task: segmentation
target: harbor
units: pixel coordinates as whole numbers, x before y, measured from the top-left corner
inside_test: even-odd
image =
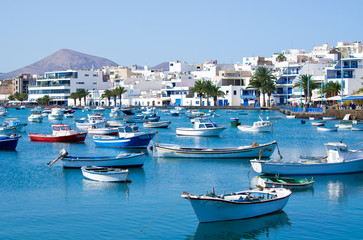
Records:
[[[276,141],[276,146],[270,158],[290,162],[302,157],[326,156],[324,145],[329,142],[342,142],[353,149],[362,149],[357,144],[362,141],[362,131],[341,130],[330,132],[318,132],[317,127],[310,124],[311,120],[304,119],[307,123],[302,125],[300,117],[288,118],[278,110],[246,110],[214,109],[214,117],[210,116],[211,121],[219,127],[226,128],[217,136],[209,137],[177,135],[176,128],[193,128],[190,118],[185,113],[175,117],[160,109],[155,110],[161,121],[171,121],[167,128],[157,128],[157,132],[147,149],[97,147],[92,135],[88,134],[83,142],[45,142],[31,141],[28,133],[48,134],[53,126],[59,124],[69,125],[73,129],[77,129],[76,119],[86,118],[89,113],[75,110],[73,117],[55,121],[44,117],[42,122],[30,122],[31,108],[20,111],[10,108],[7,117],[16,118],[27,124],[22,132],[17,132],[20,137],[15,151],[2,150],[0,154],[1,212],[0,220],[1,224],[0,236],[4,239],[39,239],[40,236],[51,239],[69,238],[94,239],[238,239],[246,238],[261,239],[271,239],[304,238],[309,231],[309,238],[324,238],[328,235],[336,239],[360,239],[361,233],[351,229],[359,229],[363,207],[359,200],[363,198],[363,173],[304,175],[298,178],[314,179],[314,187],[293,191],[286,205],[281,211],[263,216],[241,220],[204,223],[199,222],[188,200],[181,198],[183,192],[198,194],[214,193],[228,200],[228,194],[256,187],[256,176],[261,175],[252,169],[250,160],[259,157],[257,152],[253,158],[217,157],[213,158],[197,157],[159,157],[154,154],[154,143],[179,145],[185,148],[200,149],[199,155],[208,149],[225,149],[242,146],[258,147]],[[142,160],[143,166],[128,168],[127,182],[101,182],[84,178],[81,169],[64,168],[60,160],[48,167],[47,163],[59,158],[61,149],[66,149],[70,156],[122,156],[130,154],[144,153],[136,157]],[[251,125],[261,119],[270,119],[273,124],[273,132],[246,132],[231,126],[230,118],[238,118],[241,125]],[[135,123],[141,133],[155,130],[142,127],[143,123]],[[339,124],[339,119],[325,121],[327,127]],[[106,109],[104,115],[107,120],[114,120],[109,115],[111,109]],[[207,110],[199,111],[209,114]]]

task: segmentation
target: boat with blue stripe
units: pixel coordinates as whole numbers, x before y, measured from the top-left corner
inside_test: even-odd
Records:
[[[18,142],[18,141],[21,136],[15,134],[10,136],[4,135],[0,135],[0,149],[15,150],[17,146]]]

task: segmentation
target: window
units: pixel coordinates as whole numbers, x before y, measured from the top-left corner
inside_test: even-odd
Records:
[[[89,75],[90,74],[85,74],[85,77],[88,77]]]
[[[93,74],[93,77],[97,77],[97,74]]]
[[[234,95],[237,95],[237,91],[235,89],[234,91]]]
[[[97,82],[93,82],[93,84],[97,84]]]
[[[84,84],[84,82],[76,82],[76,84]]]
[[[229,90],[226,90],[226,95],[230,94],[229,93]]]

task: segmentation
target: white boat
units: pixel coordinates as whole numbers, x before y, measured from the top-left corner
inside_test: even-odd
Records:
[[[102,107],[98,106],[93,110],[94,113],[103,114],[104,114],[106,109]]]
[[[202,223],[207,222],[225,221],[243,219],[255,217],[268,214],[279,211],[284,208],[288,201],[291,194],[290,190],[282,188],[262,188],[258,189],[255,189],[227,194],[215,195],[214,190],[210,194],[200,195],[195,195],[185,192],[183,192],[182,198],[189,200],[197,217],[198,221]]]
[[[52,113],[48,114],[48,119],[53,120],[62,120],[64,116],[63,111],[62,113],[61,109],[57,108],[52,108],[51,112]]]
[[[352,128],[352,124],[336,124],[335,126],[339,128],[339,130],[348,130]]]
[[[98,135],[117,135],[118,133],[118,128],[91,128],[87,129],[87,131],[89,134]]]
[[[323,121],[315,121],[311,122],[311,125],[314,126],[324,126],[325,125],[325,121],[321,120]]]
[[[322,117],[323,120],[336,120],[336,117]]]
[[[304,189],[313,187],[314,183],[313,178],[310,180],[306,179],[298,179],[286,177],[274,176],[256,176],[257,180],[257,185],[265,187],[281,188],[294,189]]]
[[[208,118],[195,118],[194,127],[192,128],[176,128],[176,135],[193,136],[219,136],[221,132],[225,130],[225,127],[219,127]]]
[[[6,108],[0,107],[0,116],[7,116],[9,114],[7,109]]]
[[[158,122],[144,122],[143,125],[144,128],[166,128],[172,123],[169,121],[160,121]]]
[[[269,121],[264,121],[260,116],[260,121],[254,122],[252,126],[246,125],[241,125],[237,126],[238,129],[244,132],[272,132],[273,130],[273,123],[272,123]]]
[[[359,126],[352,126],[351,129],[351,131],[363,131],[363,127]]]
[[[27,125],[27,123],[25,123],[21,122],[18,118],[5,118],[4,122],[2,123],[2,127],[11,128],[15,130],[16,132],[20,132],[24,131],[24,129]]]
[[[267,116],[266,119],[269,120],[275,120],[282,119],[282,116]]]
[[[318,126],[317,129],[319,131],[337,131],[338,127],[330,127]]]
[[[83,130],[87,130],[91,128],[105,128],[106,126],[106,121],[102,114],[88,114],[88,120],[82,120],[82,119],[74,121],[76,122],[77,129],[78,128]]]
[[[340,142],[338,143],[329,143],[325,144],[327,155],[327,157],[317,158],[300,159],[296,161],[289,162],[285,161],[266,160],[251,160],[252,167],[256,172],[271,175],[302,175],[325,174],[338,174],[359,172],[363,172],[363,152],[360,150],[350,150],[346,144]]]
[[[73,114],[71,113],[67,113],[63,115],[65,116],[63,117],[68,118],[73,118]]]
[[[82,112],[86,112],[91,111],[90,107],[88,106],[84,106],[84,109],[83,107]]]
[[[161,144],[157,143],[154,147],[153,157],[164,157],[187,158],[257,158],[261,153],[261,157],[266,158],[271,156],[274,152],[277,145],[277,141],[272,141],[274,142],[258,145],[257,143],[253,143],[253,145],[245,146],[234,147],[218,148],[200,148],[182,147],[178,145],[166,144]]]
[[[286,115],[286,118],[289,119],[295,119],[297,117],[294,115]]]
[[[316,117],[309,117],[309,120],[313,121],[316,120]]]
[[[129,172],[128,169],[125,170],[118,168],[100,167],[92,166],[84,166],[81,168],[83,176],[87,179],[104,182],[124,182],[128,181],[127,178]]]
[[[28,121],[31,122],[42,122],[43,118],[41,110],[39,109],[33,108],[35,109],[31,110],[31,114],[28,118]]]

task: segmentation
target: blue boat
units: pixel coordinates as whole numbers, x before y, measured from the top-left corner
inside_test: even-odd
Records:
[[[0,149],[2,149],[15,150],[18,142],[18,139],[22,136],[18,135],[18,136],[14,134],[14,135],[9,136],[5,135],[0,135]]]
[[[157,132],[138,132],[138,126],[134,125],[125,125],[118,128],[118,137],[108,136],[95,136],[93,137],[96,147],[122,148],[147,148],[150,142]]]

